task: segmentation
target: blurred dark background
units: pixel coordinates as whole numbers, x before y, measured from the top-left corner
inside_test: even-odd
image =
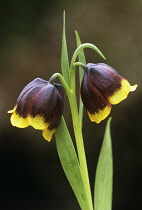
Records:
[[[141,210],[142,188],[142,137],[141,133],[142,121],[142,111],[141,107],[142,101],[142,94],[141,79],[142,75],[141,66],[142,61],[141,57],[142,53],[142,27],[141,23],[142,15],[142,1],[124,0],[75,0],[41,0],[0,0],[0,95],[0,201],[0,209],[5,210],[15,209],[24,210],[80,210],[78,204],[61,167],[56,148],[55,138],[49,143],[42,138],[41,132],[30,127],[25,129],[20,129],[12,127],[9,120],[10,116],[7,111],[13,108],[19,94],[25,85],[35,78],[40,77],[47,81],[54,72],[61,72],[60,62],[62,24],[62,18],[63,10],[66,10],[66,22],[67,40],[70,59],[76,47],[74,33],[75,29],[79,32],[82,42],[89,42],[95,44],[103,53],[107,58],[106,63],[113,67],[133,85],[137,83],[139,86],[137,90],[129,95],[128,99],[113,107],[111,114],[112,118],[112,127],[111,125],[114,163],[113,210],[125,210],[130,209]],[[106,120],[98,125],[90,122],[85,111],[84,116],[83,132],[92,189],[93,190],[95,170],[105,128]],[[85,51],[87,62],[94,62],[92,63],[104,62],[94,51],[87,49]],[[64,115],[72,135],[72,126],[68,103],[66,99]]]

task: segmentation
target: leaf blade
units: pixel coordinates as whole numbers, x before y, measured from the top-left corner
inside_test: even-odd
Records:
[[[85,55],[83,50],[79,53],[78,57],[78,61],[84,64],[86,64],[86,60]],[[75,33],[76,39],[77,47],[82,44],[78,33],[76,30]],[[84,74],[84,72],[80,66],[79,68],[81,69],[79,69],[80,83],[80,85]]]
[[[62,42],[61,57],[61,64],[62,74],[67,84],[70,85],[69,76],[69,65],[68,52],[66,38],[65,23],[65,12],[64,10],[63,17],[63,27],[62,38]]]
[[[95,210],[111,210],[112,206],[112,191],[113,173],[113,169],[112,150],[111,140],[110,129],[110,125],[111,119],[110,117],[107,123],[104,138],[102,146],[100,153],[98,162],[97,167],[95,180],[94,199],[94,206]]]
[[[80,96],[79,105],[79,115],[81,123],[82,125],[83,119],[83,104]],[[78,61],[81,63],[86,64],[86,60],[85,55],[83,50],[79,53],[78,57]],[[82,78],[83,80],[84,71],[80,66],[79,68],[79,76],[80,85],[81,87]],[[75,33],[76,39],[77,47],[82,44],[78,33],[76,30]]]
[[[60,122],[55,133],[57,149],[60,160],[65,173],[68,180],[72,188],[80,206],[82,210],[90,210],[90,209],[86,193],[80,168],[77,156],[69,133],[67,127],[63,118],[62,118],[61,122]]]

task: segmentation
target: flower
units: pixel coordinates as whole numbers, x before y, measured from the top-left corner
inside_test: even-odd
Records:
[[[12,113],[11,117],[11,121],[12,125],[20,128],[24,128],[30,126],[34,127],[35,129],[42,130],[42,134],[44,138],[48,141],[50,141],[54,132],[58,125],[62,116],[63,112],[63,97],[64,97],[62,85],[54,83],[52,84],[40,78],[36,78],[25,87],[22,91],[18,98],[15,106],[13,110],[8,111],[8,113]]]
[[[128,81],[117,73],[113,68],[106,64],[102,63],[95,64],[89,63],[86,66],[81,86],[81,97],[84,105],[87,110],[90,120],[94,122],[99,123],[107,117],[111,111],[112,105],[117,104],[126,98],[127,98],[129,92],[134,91],[137,87],[137,85],[131,86],[130,85]]]

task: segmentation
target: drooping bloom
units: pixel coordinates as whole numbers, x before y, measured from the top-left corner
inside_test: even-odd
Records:
[[[107,117],[111,111],[112,105],[117,104],[123,100],[128,96],[129,92],[134,91],[137,87],[137,85],[131,86],[128,81],[117,73],[113,68],[106,64],[102,63],[95,64],[89,63],[88,63],[85,70],[84,75],[81,86],[81,95],[83,103],[86,109],[89,116],[90,120],[94,122],[99,123]]]
[[[49,141],[51,140],[53,134],[59,123],[63,113],[63,96],[64,98],[63,90],[62,86],[59,84],[53,83],[55,84],[50,84],[49,82],[44,80],[40,78],[36,78],[25,87],[22,91],[18,98],[15,106],[13,110],[8,111],[8,113],[12,113],[11,117],[11,121],[12,125],[20,128],[24,128],[30,126],[34,127],[35,129],[42,130],[42,134],[45,139]]]

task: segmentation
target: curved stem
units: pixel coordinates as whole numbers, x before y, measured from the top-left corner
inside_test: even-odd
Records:
[[[85,48],[90,48],[94,50],[104,59],[106,59],[99,49],[94,45],[90,43],[86,43],[79,45],[77,49],[75,51],[72,57],[70,68],[71,70],[73,66],[77,57],[81,50],[83,50]]]
[[[85,70],[87,66],[84,64],[80,62],[76,62],[75,61],[74,66],[78,66],[83,68]]]
[[[52,83],[50,84],[54,83],[55,79],[58,78],[62,84],[65,89],[67,96],[68,96],[68,98],[71,93],[71,91],[65,80],[61,74],[60,73],[56,73],[52,75],[49,81],[49,83]]]

